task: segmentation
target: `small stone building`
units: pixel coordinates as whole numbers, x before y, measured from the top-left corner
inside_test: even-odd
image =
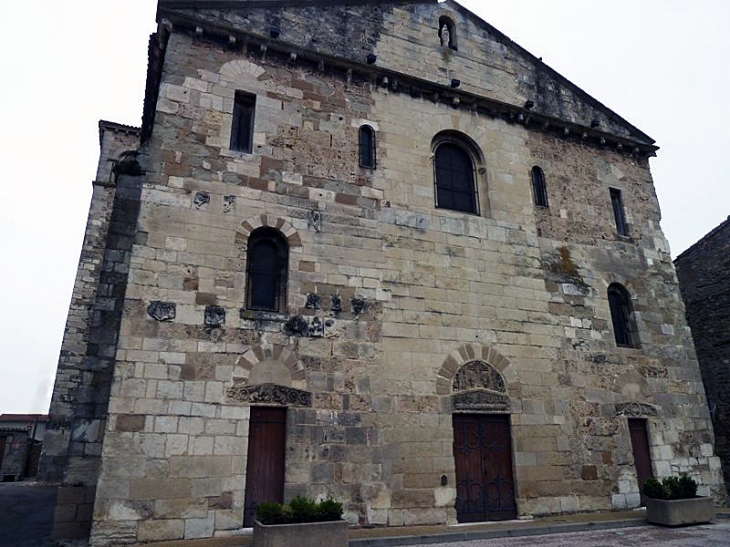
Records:
[[[730,484],[730,217],[677,257],[674,262],[686,308],[686,317],[691,328],[715,432],[715,449],[722,462],[726,486]]]
[[[24,478],[36,476],[47,419],[47,415],[35,414],[0,414],[0,482],[15,482]]]
[[[705,396],[648,165],[657,148],[651,138],[454,1],[264,1],[160,0],[157,32],[150,40],[147,88],[141,129],[100,122],[101,158],[52,401],[43,469],[46,479],[60,481],[55,531],[58,538],[91,535],[92,545],[230,535],[251,524],[257,503],[302,495],[340,499],[353,525],[390,526],[465,522],[638,507],[640,483],[648,476],[687,472],[697,479],[703,494],[720,495],[722,481]]]

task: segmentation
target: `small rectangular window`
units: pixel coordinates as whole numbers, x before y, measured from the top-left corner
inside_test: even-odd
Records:
[[[628,236],[629,234],[628,224],[627,223],[622,198],[621,191],[617,189],[611,188],[610,193],[615,222],[618,235],[623,236]]]
[[[248,93],[237,91],[235,97],[231,135],[231,142],[230,146],[231,150],[239,151],[247,153],[252,153],[253,137],[254,119],[256,96]]]

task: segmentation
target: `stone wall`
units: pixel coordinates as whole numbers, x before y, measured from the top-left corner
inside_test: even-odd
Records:
[[[728,278],[730,271],[730,218],[676,258],[675,263],[686,308],[686,313],[694,341],[716,433],[715,450],[722,461],[726,486],[730,483],[730,390],[730,293]]]
[[[720,480],[704,393],[646,159],[651,140],[455,4],[412,3],[369,6],[187,12],[161,9],[171,20],[153,126],[142,157],[143,178],[130,166],[105,196],[92,201],[91,229],[113,225],[82,260],[98,278],[80,274],[80,298],[69,317],[85,312],[78,331],[68,330],[53,404],[57,411],[54,457],[66,458],[66,472],[85,486],[62,491],[63,522],[79,524],[94,495],[92,545],[210,537],[234,533],[243,522],[251,405],[287,404],[285,495],[331,496],[344,502],[350,523],[391,526],[456,522],[453,412],[484,412],[510,414],[517,513],[524,516],[637,507],[640,499],[626,417],[646,418],[654,473],[662,476],[685,470],[699,481],[702,494],[718,494]],[[245,309],[248,235],[262,225],[280,230],[290,249],[285,311],[278,313]],[[434,207],[433,138],[445,134],[462,138],[474,151],[480,213],[472,215]],[[606,292],[614,281],[625,285],[631,297],[640,347],[616,347]],[[229,150],[235,91],[256,95],[252,154]],[[377,168],[358,167],[358,128],[366,122],[376,131]],[[608,188],[621,189],[630,227],[629,237],[617,236]],[[434,23],[446,12],[457,24],[459,51],[441,46]],[[550,207],[534,207],[529,172],[535,164],[544,170]],[[527,100],[550,121],[531,125],[525,116]],[[270,28],[276,24],[292,51],[276,50]],[[608,143],[610,138],[635,141],[637,152]],[[359,66],[368,52],[376,54],[378,69]],[[449,82],[456,77],[467,94],[456,97]],[[461,101],[482,93],[491,106]],[[424,82],[440,86],[436,93],[418,91]],[[72,462],[93,462],[84,475]],[[499,101],[519,106],[511,111],[497,109]]]

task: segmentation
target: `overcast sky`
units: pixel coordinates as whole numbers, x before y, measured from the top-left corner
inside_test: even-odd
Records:
[[[135,126],[140,124],[146,71],[148,35],[155,31],[155,0],[42,0],[5,1],[0,22],[0,170],[4,203],[0,211],[0,412],[46,412],[73,285],[99,151],[97,124],[99,118]],[[730,110],[726,104],[730,82],[728,67],[730,4],[721,0],[462,0],[464,5],[656,140],[661,149],[650,163],[663,214],[662,226],[675,256],[730,215],[730,148],[725,128],[730,127]]]

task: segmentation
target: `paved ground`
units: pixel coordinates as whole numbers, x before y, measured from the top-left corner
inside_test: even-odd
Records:
[[[50,539],[56,493],[56,487],[39,486],[34,483],[22,482],[15,483],[0,483],[0,547],[48,547],[54,544]]]
[[[678,528],[668,528],[648,526],[610,530],[543,535],[537,535],[515,538],[505,538],[446,543],[404,544],[413,547],[606,547],[726,547],[730,546],[730,523],[723,522],[716,524]]]

